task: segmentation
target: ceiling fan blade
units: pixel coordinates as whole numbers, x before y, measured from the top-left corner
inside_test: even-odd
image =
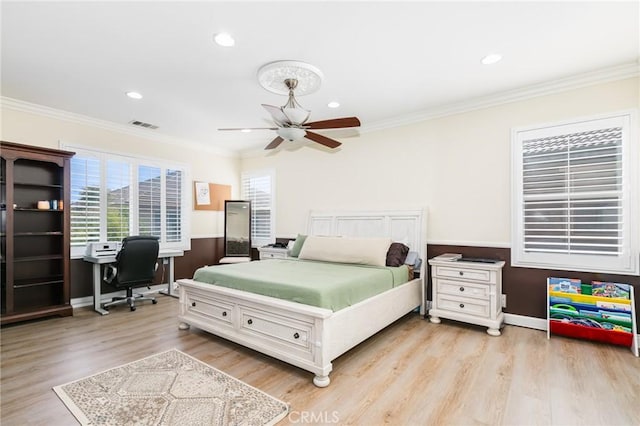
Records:
[[[346,117],[342,118],[338,118],[307,123],[303,126],[312,129],[327,129],[338,128],[355,127],[359,127],[361,124],[357,117]]]
[[[261,104],[269,113],[278,126],[288,126],[290,123],[286,115],[285,115],[280,107],[272,106],[273,105]]]
[[[342,144],[335,140],[319,134],[313,132],[307,131],[305,137],[313,141],[328,147],[331,148],[336,148]]]
[[[221,131],[233,131],[252,130],[277,130],[277,127],[261,127],[257,128],[219,128],[216,130]]]
[[[268,150],[277,148],[284,140],[284,139],[279,136],[278,136],[270,143],[265,147],[265,150]]]

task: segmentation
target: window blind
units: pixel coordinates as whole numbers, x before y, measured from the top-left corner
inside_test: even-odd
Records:
[[[165,209],[166,231],[166,240],[170,242],[180,241],[182,237],[182,207],[181,203],[182,197],[182,172],[178,170],[167,169],[165,176]]]
[[[640,218],[639,211],[640,195],[638,173],[640,163],[636,111],[627,111],[569,120],[559,123],[533,126],[512,131],[512,180],[512,233],[511,260],[512,266],[530,267],[557,270],[582,271],[621,274],[638,274],[640,270]]]
[[[107,160],[106,184],[107,188],[107,239],[110,241],[119,241],[130,235],[130,185],[131,181],[130,176],[131,173],[129,164],[117,161]]]
[[[523,142],[524,249],[529,252],[534,251],[565,253],[620,255],[622,248],[622,225],[623,221],[622,202],[622,128],[616,127],[528,140]]]
[[[71,245],[84,247],[89,242],[96,242],[100,240],[101,222],[100,192],[101,186],[100,159],[96,158],[79,156],[74,156],[71,160],[71,183],[70,187],[71,201],[70,205],[71,227]]]
[[[161,169],[157,167],[143,166],[138,166],[138,227],[140,235],[147,235],[161,237],[161,223],[162,219],[161,212]]]
[[[187,167],[175,163],[165,164],[160,160],[131,157],[72,146],[63,147],[76,152],[71,161],[71,228],[72,256],[82,255],[87,242],[120,241],[128,235],[152,235],[160,238],[160,249],[189,249],[189,236],[185,234],[189,218],[185,212],[190,203],[190,193],[186,187],[189,181],[189,171]]]
[[[273,197],[273,176],[272,172],[242,174],[242,199],[251,201],[252,216],[251,233],[252,243],[256,246],[260,246],[271,243],[275,240],[274,232]]]

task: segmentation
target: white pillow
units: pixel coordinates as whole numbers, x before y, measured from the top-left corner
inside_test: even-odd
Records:
[[[300,259],[314,260],[343,263],[363,264],[377,266],[385,266],[387,253],[391,243],[391,238],[356,238],[328,237],[308,236],[299,255]]]

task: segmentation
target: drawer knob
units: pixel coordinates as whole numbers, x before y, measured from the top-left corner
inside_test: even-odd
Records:
[[[464,292],[465,290],[465,288],[461,286],[459,289],[459,291]]]
[[[461,307],[459,308],[464,308],[465,305],[462,303],[461,302],[459,306]]]
[[[225,311],[223,311],[222,314],[223,317],[226,317],[227,316],[227,312]]]
[[[299,333],[295,332],[297,333],[294,333],[293,337],[296,339],[298,339],[300,337]]]
[[[196,306],[196,302],[192,302],[191,306],[194,307]]]
[[[250,319],[246,322],[250,325],[253,323],[252,319]]]
[[[459,275],[462,276],[464,275],[464,272],[463,271],[459,271]]]

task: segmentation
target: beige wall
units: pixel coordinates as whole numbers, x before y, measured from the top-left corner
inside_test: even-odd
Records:
[[[428,207],[429,213],[428,225],[429,241],[438,243],[506,246],[510,244],[510,199],[511,129],[572,118],[639,107],[639,79],[633,78],[588,87],[425,121],[415,124],[363,134],[359,137],[342,139],[341,150],[330,153],[309,147],[242,159],[241,166],[243,171],[271,168],[276,169],[276,237],[289,237],[305,230],[308,211],[314,209],[372,209]]]
[[[239,159],[221,155],[192,146],[160,142],[153,140],[100,127],[7,108],[1,108],[1,116],[0,139],[7,141],[59,149],[60,142],[102,149],[118,153],[176,161],[191,165],[191,180],[210,182],[214,183],[232,185],[232,198],[239,198]],[[220,236],[224,234],[224,220],[223,213],[210,211],[192,211],[190,221],[191,237]]]

